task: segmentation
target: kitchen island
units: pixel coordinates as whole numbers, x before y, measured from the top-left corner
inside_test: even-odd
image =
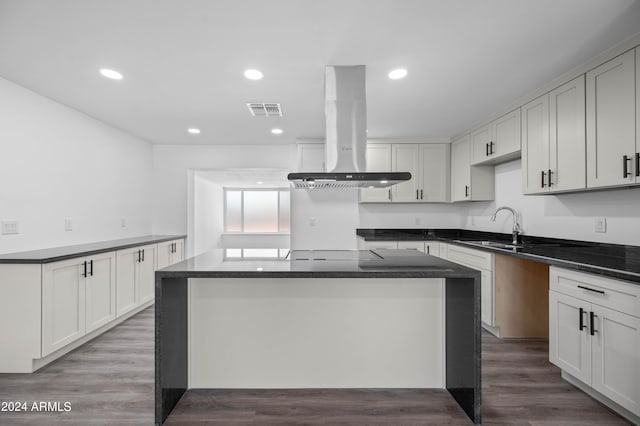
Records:
[[[156,272],[156,424],[162,424],[185,392],[191,389],[276,388],[445,388],[475,424],[480,424],[480,274],[474,270],[412,250],[381,250],[292,251],[285,261],[224,260],[221,251],[211,251]]]

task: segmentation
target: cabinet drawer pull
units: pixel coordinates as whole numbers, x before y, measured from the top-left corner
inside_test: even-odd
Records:
[[[141,261],[141,250],[138,250],[137,253],[138,256],[137,261],[139,264]]]
[[[493,150],[494,143],[492,141],[489,143],[490,151],[489,149],[489,154],[492,155],[494,154],[494,148]]]
[[[581,289],[587,290],[593,292],[601,294],[605,294],[606,293],[602,290],[598,290],[590,288],[583,286],[578,285],[577,287]]]
[[[465,197],[469,197],[469,186],[467,185],[465,185]]]
[[[430,254],[430,246],[427,245],[426,248],[426,253],[429,254]]]
[[[391,193],[391,189],[389,189],[388,192],[388,198],[390,202],[392,199]]]
[[[583,320],[583,316],[585,312],[581,306],[579,309],[579,330],[582,331],[585,327]]]
[[[552,173],[553,173],[551,169],[549,169],[548,172],[548,186],[551,187],[552,185]]]
[[[142,249],[142,262],[146,261],[145,260],[145,251],[146,250]]]
[[[595,330],[595,325],[594,327],[595,322],[594,320],[597,316],[591,310],[590,315],[590,335],[594,336],[597,331],[598,333],[598,330]]]
[[[486,150],[485,148],[485,155],[488,156],[489,156],[489,145],[487,142],[485,145]]]
[[[623,157],[623,178],[625,179],[632,174],[628,170],[628,165],[632,159],[625,155]]]
[[[83,272],[82,276],[85,277],[87,277],[87,263],[85,260],[83,263]]]
[[[541,187],[544,188],[545,186],[545,171],[541,171]]]
[[[640,153],[636,153],[635,156],[635,175],[636,177],[640,177]]]
[[[423,189],[420,189],[420,198],[422,201],[423,197]]]
[[[94,269],[93,268],[93,260],[90,260],[89,265],[90,263],[90,276],[93,276]]]
[[[416,200],[420,199],[419,198],[419,191],[420,190],[416,189]]]

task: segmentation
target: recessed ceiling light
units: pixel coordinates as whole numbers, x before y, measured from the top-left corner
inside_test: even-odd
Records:
[[[279,128],[273,128],[271,131],[271,133],[275,135],[279,135],[283,133],[283,130]]]
[[[190,134],[199,134],[201,133],[200,129],[196,128],[189,128],[188,131]]]
[[[397,68],[399,69],[395,69],[390,72],[389,71],[388,77],[393,80],[401,79],[407,76],[407,70],[403,68]]]
[[[123,76],[120,72],[110,69],[103,68],[99,70],[100,74],[107,78],[115,80],[120,80],[124,77]]]
[[[259,80],[263,78],[263,73],[260,71],[256,69],[249,69],[245,70],[244,75],[247,79],[254,80]]]

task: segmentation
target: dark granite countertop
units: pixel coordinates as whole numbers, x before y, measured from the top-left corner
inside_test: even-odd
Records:
[[[428,278],[479,278],[478,271],[413,250],[397,250],[378,249],[374,250],[339,250],[293,251],[286,260],[223,260],[222,250],[213,250],[185,260],[156,272],[156,277],[226,277],[230,278],[247,277],[255,278],[264,277],[338,278],[343,277],[355,278],[363,277]]]
[[[367,241],[440,241],[476,249],[523,258],[548,264],[582,271],[624,280],[640,284],[640,247],[636,246],[609,244],[572,240],[559,239],[522,235],[522,247],[509,249],[478,245],[473,241],[490,240],[511,243],[511,234],[506,234],[454,229],[357,229],[357,235]]]
[[[177,239],[186,238],[186,235],[148,235],[144,236],[90,243],[68,246],[58,247],[29,251],[4,254],[0,254],[0,263],[47,263],[69,259],[84,256],[88,256],[109,251],[118,250],[149,244],[157,243]]]

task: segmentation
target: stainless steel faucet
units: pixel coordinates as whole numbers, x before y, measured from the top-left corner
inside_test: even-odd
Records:
[[[495,222],[497,213],[502,210],[506,210],[512,213],[513,219],[512,242],[512,244],[518,244],[518,234],[522,233],[522,229],[518,221],[518,215],[516,211],[512,208],[507,206],[500,206],[496,210],[490,218],[491,222]]]

